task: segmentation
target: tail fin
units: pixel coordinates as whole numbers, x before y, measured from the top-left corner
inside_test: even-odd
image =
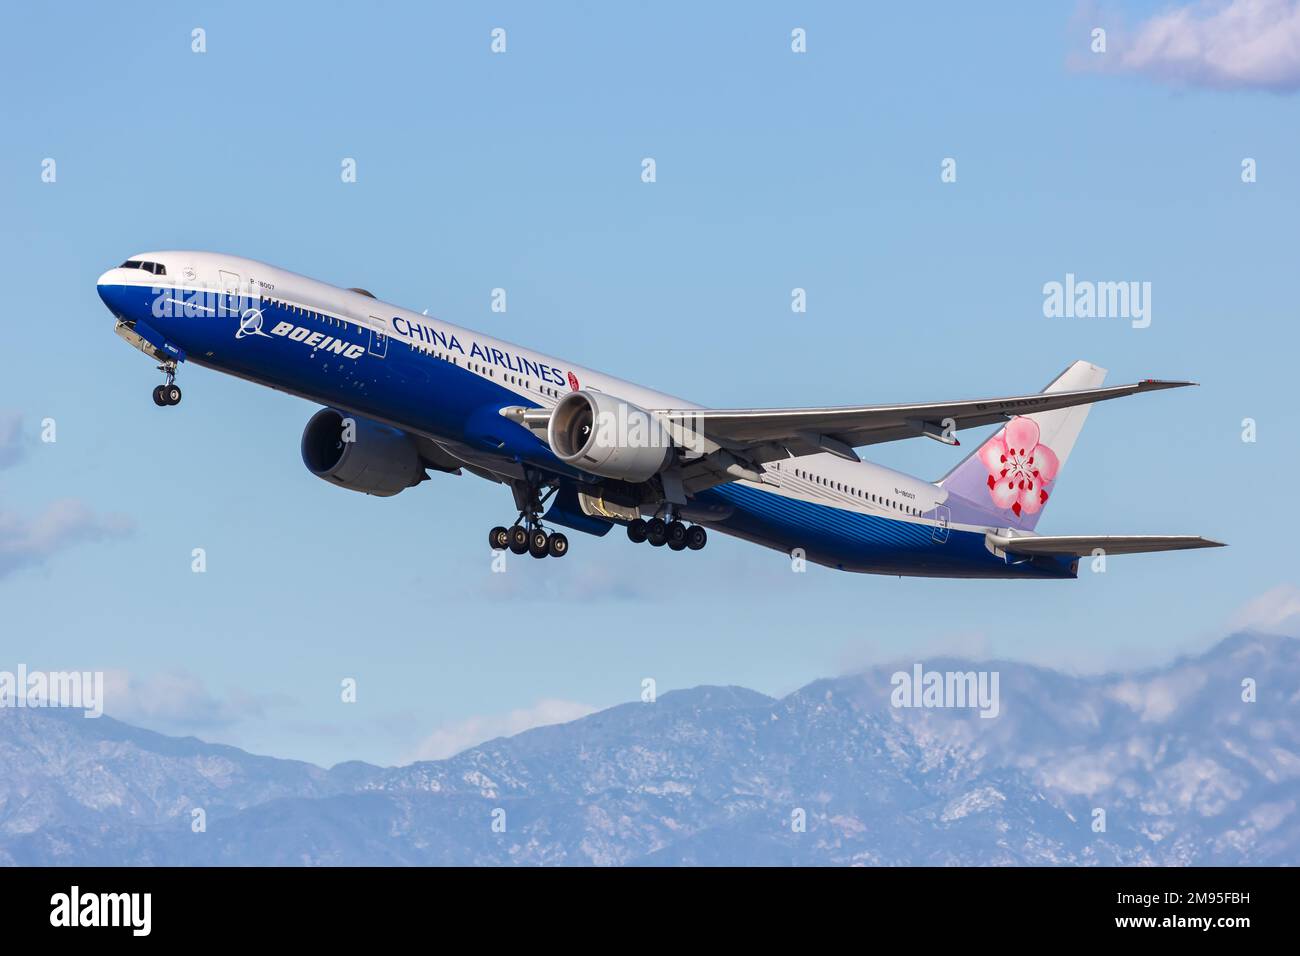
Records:
[[[1056,481],[1072,449],[1090,410],[1090,404],[1015,417],[937,483],[942,488],[1004,518],[1006,526],[1028,531],[1033,529],[1044,507],[1054,491]],[[1106,370],[1084,361],[1076,361],[1045,388],[1044,392],[1070,391],[1099,387],[1106,377]]]

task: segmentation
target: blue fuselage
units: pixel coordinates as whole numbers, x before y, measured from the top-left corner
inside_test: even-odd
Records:
[[[538,407],[576,386],[569,367],[530,352],[480,343],[473,332],[416,331],[420,317],[373,299],[362,300],[366,315],[353,314],[339,303],[360,297],[336,289],[342,298],[326,303],[280,291],[252,296],[247,286],[221,294],[175,286],[156,286],[101,280],[100,295],[111,311],[162,356],[198,364],[388,424],[516,467],[522,465],[579,486],[595,479],[561,462],[542,439],[498,414],[506,406]],[[949,520],[949,510],[941,504],[915,514],[890,514],[802,487],[790,469],[781,469],[772,485],[737,480],[699,493],[695,500],[715,515],[703,520],[712,528],[817,563],[846,570],[903,575],[966,577],[1075,577],[1076,561],[1058,558],[1020,559],[995,552],[986,545],[985,527],[964,527]],[[823,455],[800,460],[814,469]]]

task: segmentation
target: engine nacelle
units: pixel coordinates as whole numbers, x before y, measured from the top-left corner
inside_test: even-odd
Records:
[[[346,489],[378,496],[391,496],[426,479],[426,473],[415,440],[405,432],[359,416],[350,415],[332,408],[323,408],[310,419],[302,434],[301,451],[304,464],[313,474]]]
[[[564,462],[593,474],[635,483],[644,481],[663,470],[671,461],[672,444],[668,435],[657,420],[642,408],[604,393],[583,390],[568,393],[554,406],[548,423],[547,438],[552,451]]]

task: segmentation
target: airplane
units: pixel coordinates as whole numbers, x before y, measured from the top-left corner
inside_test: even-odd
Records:
[[[719,409],[704,407],[379,300],[365,289],[338,287],[246,258],[200,251],[162,251],[135,255],[98,277],[98,294],[116,319],[115,334],[157,362],[166,379],[152,393],[158,407],[179,404],[178,367],[188,361],[323,405],[307,422],[301,441],[301,456],[309,472],[346,490],[389,497],[430,479],[430,472],[477,476],[509,487],[518,516],[488,533],[492,551],[560,558],[569,552],[569,538],[549,525],[600,536],[622,524],[630,541],[680,551],[702,549],[712,530],[771,548],[804,561],[853,572],[951,578],[1076,578],[1081,557],[1223,546],[1219,542],[1191,535],[1037,535],[1035,530],[1093,403],[1196,383],[1145,379],[1129,385],[1102,386],[1107,370],[1076,360],[1039,393],[973,400],[840,407]],[[921,437],[958,447],[957,431],[993,425],[998,429],[937,482],[926,481],[861,459],[856,448]]]

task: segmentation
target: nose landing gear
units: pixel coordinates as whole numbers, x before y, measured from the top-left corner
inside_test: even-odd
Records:
[[[168,362],[158,366],[159,371],[163,371],[166,376],[166,383],[153,389],[153,399],[155,404],[161,407],[178,405],[182,397],[182,391],[175,383],[176,363]]]

